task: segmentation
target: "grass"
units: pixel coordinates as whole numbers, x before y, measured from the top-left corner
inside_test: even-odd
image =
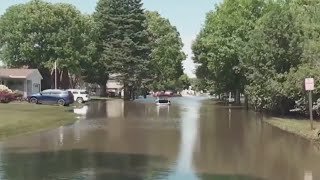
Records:
[[[297,135],[301,136],[310,140],[319,140],[320,126],[320,122],[314,121],[313,122],[314,130],[311,130],[310,121],[308,120],[298,120],[294,119],[278,118],[269,118],[271,119],[266,119],[265,122],[269,124],[277,127],[281,129]]]
[[[35,105],[23,103],[11,103],[9,104],[0,104],[0,139],[3,139],[9,137],[23,134],[27,134],[35,132],[49,129],[57,127],[71,123],[75,121],[76,119],[74,114],[67,111],[71,109],[67,107],[52,106],[40,105]]]

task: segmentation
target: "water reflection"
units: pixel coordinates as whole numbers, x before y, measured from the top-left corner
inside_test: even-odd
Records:
[[[5,155],[3,161],[7,163],[2,167],[3,179],[12,179],[16,180],[29,179],[35,180],[52,179],[128,179],[135,179],[139,180],[144,179],[145,174],[151,170],[145,167],[154,168],[157,163],[162,163],[165,159],[155,156],[151,156],[128,154],[106,153],[92,152],[88,152],[81,150],[71,150],[69,151],[50,152],[30,153],[22,153],[18,154],[12,153],[8,153]],[[151,160],[154,165],[150,164]]]
[[[259,180],[263,179],[280,180],[300,180],[319,179],[317,168],[320,164],[320,154],[305,140],[264,124],[258,114],[231,107],[217,106],[211,101],[194,98],[178,98],[172,100],[173,105],[169,107],[158,107],[152,103],[136,102],[124,102],[120,100],[89,103],[85,109],[74,111],[84,117],[73,124],[49,131],[21,137],[17,137],[1,143],[0,148],[0,179],[96,179],[100,180],[109,179],[160,180],[166,179],[207,180],[211,179],[224,180]]]
[[[312,172],[308,171],[306,171],[304,176],[304,180],[313,180]]]
[[[84,105],[83,107],[75,107],[74,109],[74,113],[78,115],[84,116],[87,115],[88,111],[88,105]]]
[[[64,127],[62,126],[58,128],[59,130],[59,146],[63,146],[64,134],[63,129],[64,131]]]
[[[194,180],[198,179],[196,173],[193,168],[193,155],[195,148],[198,132],[198,125],[199,105],[199,101],[197,101],[193,103],[195,104],[191,104],[185,107],[184,111],[182,113],[181,123],[181,127],[180,131],[182,139],[180,145],[178,158],[176,167],[174,167],[174,170],[173,173],[167,178],[171,180],[186,179]]]

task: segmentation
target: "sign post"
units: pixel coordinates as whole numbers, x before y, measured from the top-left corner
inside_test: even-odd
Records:
[[[310,120],[311,130],[313,130],[313,109],[312,104],[313,106],[312,99],[312,92],[314,89],[314,79],[312,78],[306,78],[305,81],[305,90],[309,92],[309,106]]]

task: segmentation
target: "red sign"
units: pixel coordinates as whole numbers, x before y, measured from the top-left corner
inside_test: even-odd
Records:
[[[314,90],[314,79],[312,78],[306,78],[305,81],[305,90],[310,91]]]

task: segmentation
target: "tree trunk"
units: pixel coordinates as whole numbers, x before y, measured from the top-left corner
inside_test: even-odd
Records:
[[[49,89],[51,88],[51,84],[52,80],[51,79],[52,77],[50,71],[47,69],[39,69],[39,71],[41,74],[43,78],[43,80],[41,82],[41,90]]]
[[[129,86],[129,94],[130,100],[133,100],[133,90],[132,86]]]
[[[132,88],[131,92],[132,96],[132,100],[136,100],[134,99],[136,98],[134,88]]]
[[[127,82],[124,82],[124,94],[123,98],[125,101],[129,101],[130,99],[130,90]]]
[[[144,87],[143,90],[143,94],[145,100],[147,97],[147,91]]]
[[[60,83],[61,81],[60,85],[61,84],[60,88],[65,89],[69,89],[70,87],[70,79],[68,70],[65,66],[65,68],[63,68],[61,74],[61,78]]]
[[[236,105],[240,105],[241,103],[241,97],[240,90],[238,89],[236,89],[235,98],[235,103]]]
[[[101,82],[100,84],[99,82],[100,90],[100,96],[102,97],[106,97],[107,95],[106,91],[107,87],[106,86],[106,82]]]
[[[245,94],[245,106],[248,111],[249,109],[249,102],[248,95]]]

